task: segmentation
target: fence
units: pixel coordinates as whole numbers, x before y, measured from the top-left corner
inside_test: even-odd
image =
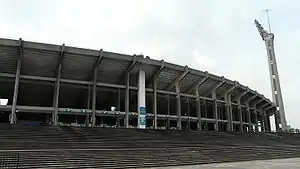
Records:
[[[0,157],[0,169],[14,169],[19,168],[20,157],[18,153],[4,153],[2,154],[1,152]]]

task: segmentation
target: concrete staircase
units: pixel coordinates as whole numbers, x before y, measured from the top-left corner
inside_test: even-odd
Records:
[[[62,168],[132,168],[162,166],[168,166],[198,164],[252,160],[272,159],[279,158],[300,157],[300,148],[299,135],[295,135],[284,133],[277,134],[271,133],[236,133],[188,131],[148,130],[126,129],[89,128],[73,127],[32,127],[4,125],[0,127],[0,157],[12,153],[17,153],[19,156],[19,168],[49,168],[53,169]]]

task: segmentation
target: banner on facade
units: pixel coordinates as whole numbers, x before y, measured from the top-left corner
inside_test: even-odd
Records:
[[[139,110],[139,128],[141,128],[145,129],[146,127],[146,107],[140,107]]]

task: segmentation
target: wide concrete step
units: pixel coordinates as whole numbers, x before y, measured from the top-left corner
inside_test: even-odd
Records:
[[[86,128],[80,127],[35,127],[13,126],[0,126],[0,158],[13,152],[19,154],[19,160],[21,168],[51,168],[53,169],[62,168],[130,168],[185,165],[225,162],[272,159],[277,158],[300,157],[300,143],[297,136],[287,134],[253,133],[236,133],[214,132],[207,132],[201,131],[197,132],[179,131],[155,130],[119,129]]]

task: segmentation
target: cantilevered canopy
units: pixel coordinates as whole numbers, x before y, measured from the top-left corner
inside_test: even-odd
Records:
[[[56,45],[39,43],[23,41],[22,46],[23,56],[22,61],[20,83],[26,83],[26,79],[34,80],[40,83],[44,81],[49,81],[54,83],[56,79],[57,72],[56,72],[58,64],[62,62],[61,77],[61,82],[66,83],[70,82],[78,84],[92,84],[94,67],[98,67],[97,78],[97,82],[108,87],[125,88],[125,74],[130,72],[130,87],[137,88],[137,74],[139,69],[144,69],[146,76],[146,88],[153,88],[153,80],[156,76],[157,89],[161,91],[166,91],[175,92],[174,82],[180,78],[180,92],[192,97],[196,96],[195,92],[197,87],[199,87],[200,96],[212,98],[212,89],[222,81],[221,77],[198,70],[193,69],[183,66],[152,59],[139,55],[132,56],[105,51],[77,48],[68,46],[64,46],[63,55],[62,54],[62,45]],[[1,91],[12,90],[7,83],[14,83],[8,79],[14,77],[16,72],[17,60],[20,53],[20,44],[18,40],[0,39],[0,63]],[[225,82],[215,90],[217,99],[224,100],[224,94],[235,85],[234,81],[224,78]],[[35,88],[29,85],[23,85],[19,92],[29,92],[25,90],[33,90],[37,92],[53,93],[53,87],[48,84],[44,86]],[[239,84],[237,88],[232,92],[232,98],[236,98],[245,92],[247,88]],[[253,101],[263,99],[258,105],[259,106],[269,103],[271,107],[273,104],[262,95],[258,95]],[[240,99],[242,104],[249,98],[257,94],[251,90]],[[197,86],[197,84],[206,77],[209,77],[201,85]],[[50,100],[52,98],[42,98],[42,101]],[[22,100],[27,98],[18,98]],[[231,101],[236,102],[234,99]]]

